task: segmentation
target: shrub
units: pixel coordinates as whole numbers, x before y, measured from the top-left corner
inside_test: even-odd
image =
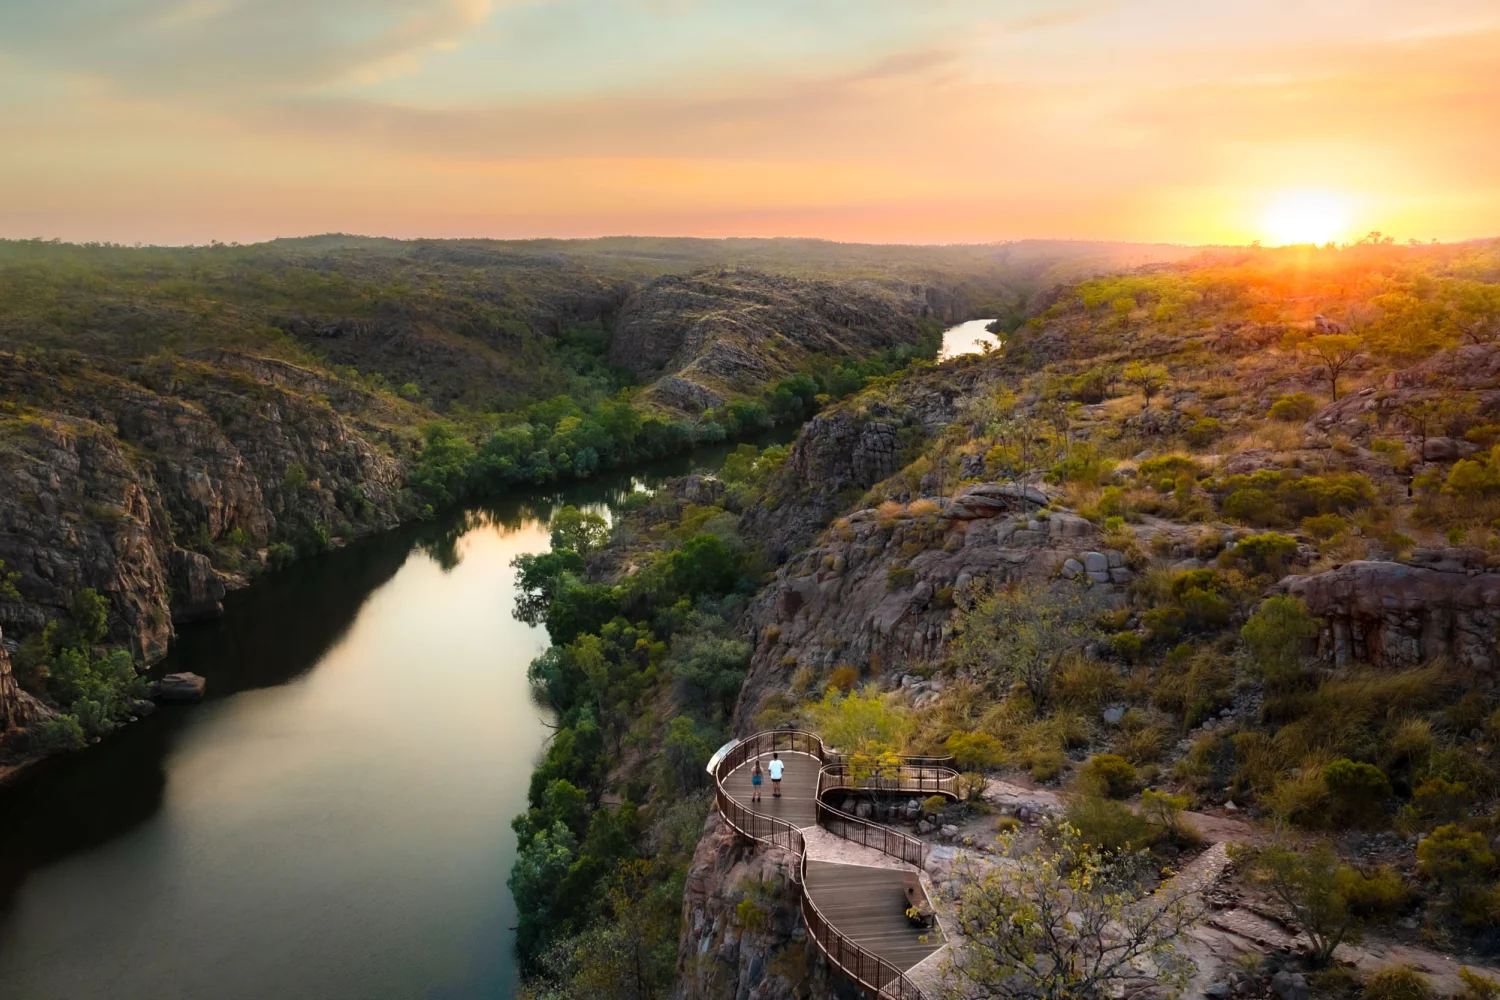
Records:
[[[1252,525],[1261,526],[1273,523],[1276,519],[1276,503],[1273,496],[1260,489],[1244,488],[1231,493],[1223,502],[1223,512],[1226,518]]]
[[[291,544],[284,542],[276,542],[267,547],[266,563],[270,569],[275,570],[283,569],[295,562],[297,555],[295,548]]]
[[[1176,796],[1147,788],[1141,795],[1141,815],[1175,840],[1197,839],[1196,831],[1192,831],[1183,823],[1182,813],[1189,803],[1187,796]]]
[[[1186,436],[1189,443],[1196,447],[1202,447],[1211,443],[1220,437],[1222,433],[1222,424],[1217,418],[1208,417],[1197,420],[1186,432]]]
[[[1461,967],[1458,972],[1458,977],[1465,987],[1460,995],[1460,1000],[1495,1000],[1500,994],[1500,983],[1492,978],[1476,972],[1466,967]]]
[[[839,664],[831,672],[828,679],[829,688],[848,693],[856,685],[859,679],[859,670],[850,664]]]
[[[1114,750],[1120,755],[1134,764],[1146,764],[1158,761],[1166,749],[1168,738],[1166,730],[1160,726],[1146,726],[1120,735],[1114,742]]]
[[[965,771],[983,770],[997,767],[1003,761],[1005,752],[1002,744],[994,737],[986,733],[956,732],[947,738],[943,747],[954,759],[958,767]]]
[[[1365,1000],[1433,1000],[1435,994],[1428,979],[1411,967],[1402,965],[1383,969],[1370,977],[1365,984],[1364,993]]]
[[[999,816],[994,822],[994,829],[999,834],[1003,834],[1014,833],[1020,829],[1021,825],[1019,820],[1012,816]]]
[[[1114,853],[1136,850],[1149,846],[1155,841],[1155,835],[1149,823],[1123,803],[1092,795],[1083,795],[1074,798],[1069,804],[1066,813],[1066,820],[1079,834],[1085,842],[1107,853]]]
[[[39,726],[36,738],[39,748],[47,752],[58,752],[81,749],[87,744],[84,729],[77,718],[70,714],[60,714],[48,719]]]
[[[1391,787],[1385,774],[1374,765],[1342,758],[1327,765],[1322,772],[1323,781],[1329,792],[1338,818],[1354,825],[1366,825],[1375,821],[1383,814],[1385,801],[1391,793]]]
[[[1474,792],[1467,783],[1450,781],[1440,777],[1432,777],[1418,784],[1413,793],[1413,806],[1417,813],[1429,821],[1446,822],[1462,818],[1472,806],[1475,800]]]
[[[1246,561],[1256,574],[1267,574],[1279,578],[1285,574],[1288,562],[1298,547],[1296,539],[1281,533],[1268,532],[1246,538],[1239,542],[1234,551],[1241,558]]]
[[[1455,824],[1447,824],[1436,829],[1418,844],[1417,851],[1418,866],[1423,875],[1435,881],[1453,893],[1461,893],[1487,878],[1495,866],[1495,859],[1484,836],[1480,833],[1467,831]]]
[[[1276,595],[1264,601],[1240,632],[1255,668],[1266,681],[1274,686],[1285,684],[1300,674],[1304,645],[1318,634],[1320,627],[1301,599],[1285,595]]]
[[[1080,658],[1073,661],[1061,671],[1054,682],[1055,695],[1061,703],[1077,709],[1096,709],[1116,694],[1120,684],[1120,679],[1114,667],[1101,661]]]
[[[914,570],[908,566],[891,566],[887,572],[887,592],[896,592],[910,587],[914,579]]]
[[[1143,641],[1140,635],[1133,631],[1122,631],[1111,636],[1109,641],[1111,650],[1126,663],[1134,663],[1139,660],[1143,647]]]
[[[1269,409],[1268,414],[1272,419],[1287,422],[1305,422],[1317,411],[1318,403],[1314,397],[1305,393],[1294,393],[1279,397]]]
[[[1302,530],[1308,534],[1320,540],[1328,540],[1346,531],[1349,523],[1337,514],[1322,514],[1304,518],[1301,524]]]
[[[1093,755],[1080,770],[1080,785],[1090,793],[1116,799],[1127,797],[1135,790],[1137,777],[1134,765],[1118,755],[1106,753]]]
[[[924,815],[931,816],[935,816],[941,814],[948,805],[948,801],[944,796],[938,795],[933,795],[923,800],[921,810]]]

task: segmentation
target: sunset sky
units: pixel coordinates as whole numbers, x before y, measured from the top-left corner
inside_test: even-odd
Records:
[[[1219,242],[1347,239],[1372,229],[1419,240],[1500,235],[1500,4],[1493,0],[1114,0],[5,0],[0,5],[0,236],[155,242],[243,241],[333,231],[399,236],[800,235],[864,241],[975,242],[1033,237]]]

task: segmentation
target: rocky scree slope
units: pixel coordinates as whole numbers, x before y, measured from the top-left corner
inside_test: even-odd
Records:
[[[812,354],[854,359],[900,345],[916,345],[933,324],[968,315],[963,301],[936,288],[897,282],[850,281],[844,282],[813,281],[751,271],[719,269],[659,279],[627,298],[619,313],[609,351],[610,362],[642,375],[659,375],[648,396],[673,409],[694,413],[724,404],[735,393],[749,392],[796,371]]]
[[[401,498],[404,413],[397,404],[335,379],[288,363],[225,353],[202,359],[127,363],[96,358],[43,361],[0,352],[0,556],[9,572],[18,573],[19,600],[0,598],[0,624],[25,636],[66,613],[78,591],[91,587],[110,602],[111,639],[149,663],[164,655],[175,623],[217,613],[226,589],[241,585],[274,542],[304,548],[395,526],[404,514]]]

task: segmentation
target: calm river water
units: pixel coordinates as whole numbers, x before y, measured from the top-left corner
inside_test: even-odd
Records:
[[[555,504],[606,505],[634,485],[719,466],[727,449],[712,449],[629,476],[606,477],[543,497],[512,499],[435,524],[397,531],[297,565],[228,597],[224,618],[183,628],[165,667],[208,677],[208,701],[193,707],[167,707],[83,753],[48,763],[0,794],[0,996],[10,1000],[255,1000],[512,997],[517,982],[512,956],[513,903],[504,883],[515,853],[510,819],[524,808],[529,775],[545,739],[545,710],[532,701],[524,673],[547,636],[513,619],[513,556],[548,549],[546,523]]]

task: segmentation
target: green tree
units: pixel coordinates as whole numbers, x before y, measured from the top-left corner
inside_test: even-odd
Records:
[[[1310,960],[1317,966],[1327,965],[1340,943],[1359,943],[1369,910],[1357,904],[1372,895],[1372,880],[1380,878],[1362,873],[1343,863],[1327,843],[1301,851],[1278,845],[1261,848],[1244,847],[1234,850],[1233,855],[1253,881],[1265,888],[1283,904],[1313,945]]]
[[[608,541],[610,531],[609,522],[602,516],[594,512],[584,511],[573,505],[566,505],[555,513],[550,522],[550,539],[553,550],[571,549],[584,557],[602,546]]]
[[[734,589],[739,577],[738,557],[719,536],[705,533],[694,536],[668,557],[667,572],[678,593],[691,596],[724,594]]]
[[[1025,686],[1038,706],[1045,705],[1050,698],[1053,682],[1065,658],[1081,648],[1095,633],[1092,616],[1087,613],[1076,590],[1065,584],[1055,592],[1042,585],[1016,585],[985,593],[962,615],[962,630],[955,653],[956,662],[985,676],[1019,682]]]

